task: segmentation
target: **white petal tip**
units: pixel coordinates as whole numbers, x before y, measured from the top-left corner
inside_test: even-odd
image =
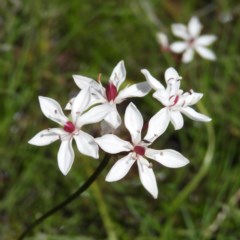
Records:
[[[105,181],[108,182],[114,182],[115,180],[107,176],[106,175]]]
[[[148,70],[144,69],[139,70],[144,74],[148,72]]]
[[[98,154],[94,156],[91,156],[95,159],[99,159],[99,155]]]
[[[182,129],[183,126],[174,126],[174,130],[178,131],[178,130]]]
[[[38,96],[39,101],[40,101],[46,98],[47,97],[42,96]]]
[[[29,140],[28,143],[28,144],[35,145],[32,141],[33,140]]]
[[[209,118],[209,117],[204,121],[208,122],[212,121],[212,118]]]
[[[209,117],[205,115],[202,115],[202,117],[198,119],[196,119],[196,121],[203,122],[209,122],[213,120]]]
[[[165,72],[165,79],[168,80],[172,78],[177,80],[178,79],[182,79],[181,75],[180,77],[179,75],[175,68],[171,67],[169,67]]]
[[[67,106],[63,109],[66,110],[71,110],[71,108]]]

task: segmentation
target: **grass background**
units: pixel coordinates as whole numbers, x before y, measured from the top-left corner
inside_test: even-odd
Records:
[[[213,118],[212,122],[207,124],[194,122],[185,118],[185,128],[175,133],[170,126],[164,135],[153,146],[160,149],[171,148],[178,150],[192,161],[187,167],[180,169],[168,169],[159,165],[154,165],[160,194],[156,201],[141,186],[136,169],[130,172],[124,180],[110,184],[105,182],[104,178],[114,161],[83,196],[48,219],[34,230],[29,239],[48,239],[52,240],[133,239],[141,240],[170,239],[202,239],[235,240],[240,239],[239,225],[240,221],[240,186],[239,141],[240,135],[239,78],[240,58],[239,54],[240,28],[240,5],[238,1],[159,1],[155,0],[135,1],[105,1],[21,0],[2,0],[0,4],[0,97],[1,101],[0,118],[0,239],[7,240],[15,239],[28,224],[76,190],[98,165],[98,161],[76,153],[75,161],[69,174],[65,178],[57,168],[57,154],[59,142],[41,148],[28,145],[27,141],[43,128],[57,126],[44,117],[40,110],[37,96],[42,95],[56,99],[63,107],[70,97],[78,92],[71,76],[76,73],[94,78],[101,72],[103,81],[107,81],[113,68],[119,60],[124,59],[127,70],[127,83],[143,82],[144,78],[139,69],[146,68],[162,82],[165,69],[171,66],[175,67],[183,78],[181,87],[186,90],[193,88],[196,92],[204,92],[204,97],[198,106],[198,110],[207,114]],[[198,15],[204,27],[203,32],[218,35],[218,40],[212,47],[218,57],[217,62],[209,62],[197,56],[189,65],[182,65],[168,54],[161,52],[155,37],[156,31],[164,31],[170,36],[170,25],[175,22],[187,23],[192,15]],[[142,112],[146,121],[161,107],[150,95],[143,100],[132,99]],[[120,110],[124,111],[127,101]]]

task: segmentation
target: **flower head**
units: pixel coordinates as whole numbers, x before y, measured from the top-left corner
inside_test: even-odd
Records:
[[[127,174],[134,163],[136,162],[138,167],[139,174],[140,180],[146,190],[156,199],[158,195],[158,190],[155,176],[153,171],[152,166],[146,158],[149,158],[167,167],[174,168],[185,166],[189,161],[183,156],[179,153],[173,150],[156,150],[149,148],[150,143],[142,140],[141,136],[141,132],[143,127],[143,119],[141,114],[134,104],[130,103],[127,108],[125,114],[124,121],[125,125],[129,132],[131,136],[131,142],[126,141],[121,139],[113,134],[107,134],[101,137],[95,139],[95,140],[103,150],[109,153],[114,154],[122,152],[127,152],[126,156],[118,160],[113,166],[106,177],[106,181],[112,182],[113,181],[117,181],[123,178]]]
[[[93,137],[87,133],[81,130],[84,125],[101,121],[106,114],[106,108],[101,106],[97,106],[85,112],[89,104],[90,98],[89,90],[90,89],[86,88],[80,92],[76,98],[72,106],[71,114],[70,118],[65,116],[59,103],[52,99],[47,97],[39,97],[40,106],[42,111],[45,116],[53,121],[57,122],[62,128],[49,128],[42,131],[35,135],[29,142],[29,143],[34,145],[41,146],[47,145],[57,140],[61,140],[61,144],[60,148],[58,152],[58,164],[59,168],[65,176],[70,170],[74,160],[74,152],[72,146],[72,140],[74,139],[76,142],[78,150],[83,154],[94,158],[98,158],[98,146],[95,142]]]
[[[183,39],[183,41],[179,41],[175,42],[170,45],[170,49],[172,52],[179,53],[183,53],[182,60],[185,63],[192,61],[194,55],[194,51],[195,51],[202,57],[209,60],[215,60],[216,58],[215,54],[210,50],[206,47],[208,46],[214,42],[217,38],[215,35],[204,35],[200,36],[200,33],[202,29],[202,25],[197,17],[192,17],[189,22],[187,27],[185,25],[178,23],[180,24],[173,24],[172,27],[172,31],[175,36]]]
[[[161,46],[163,51],[169,51],[169,43],[168,38],[166,34],[162,32],[158,32],[156,35],[157,41]]]
[[[85,89],[83,88],[90,87],[91,97],[90,104],[101,104],[107,108],[108,108],[108,113],[104,119],[112,128],[116,129],[121,123],[121,118],[117,110],[116,106],[122,102],[126,99],[132,97],[142,97],[146,95],[151,89],[147,82],[143,82],[135,84],[128,86],[121,90],[120,89],[121,84],[125,81],[126,75],[126,70],[123,61],[120,61],[113,70],[108,83],[105,88],[102,84],[99,78],[98,82],[90,78],[78,75],[73,76],[75,82],[80,89]],[[67,110],[71,108],[71,103],[75,100],[71,100],[67,106]]]
[[[151,87],[156,91],[152,96],[162,103],[164,107],[151,118],[149,122],[149,126],[147,134],[144,139],[151,142],[153,141],[163,133],[171,122],[176,130],[183,128],[184,121],[182,115],[183,114],[187,116],[191,119],[197,121],[206,122],[211,121],[211,118],[195,111],[191,106],[195,104],[202,98],[203,94],[201,93],[197,93],[192,90],[184,93],[180,88],[180,80],[182,79],[174,68],[168,68],[165,72],[165,79],[167,86],[166,88],[145,69],[140,71],[145,75],[146,79]]]

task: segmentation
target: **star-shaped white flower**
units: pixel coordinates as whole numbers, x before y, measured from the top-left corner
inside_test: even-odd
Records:
[[[94,158],[98,158],[98,146],[91,135],[81,130],[84,125],[101,121],[105,116],[107,112],[107,108],[103,106],[97,106],[93,108],[86,112],[84,112],[89,104],[90,96],[89,90],[90,89],[86,88],[80,92],[76,98],[72,106],[71,115],[70,119],[65,116],[59,103],[53,99],[46,97],[39,96],[40,107],[43,113],[46,117],[56,122],[62,126],[61,128],[49,128],[40,132],[33,137],[29,142],[30,144],[40,146],[48,145],[57,140],[61,140],[61,144],[58,153],[58,164],[59,168],[65,176],[70,170],[74,160],[74,152],[72,146],[72,140],[75,139],[77,146],[78,150],[83,154]]]
[[[163,133],[171,122],[176,130],[180,129],[184,126],[184,121],[182,115],[183,114],[187,116],[191,119],[196,121],[205,122],[211,121],[211,118],[205,115],[199,113],[194,110],[191,106],[195,104],[202,98],[203,94],[201,93],[197,93],[192,90],[188,92],[184,93],[180,88],[180,77],[175,69],[171,67],[165,71],[165,80],[167,85],[167,89],[145,69],[140,70],[145,76],[147,81],[152,88],[156,91],[153,96],[165,106],[150,119],[148,131],[144,139],[151,142],[153,141]]]
[[[143,82],[135,84],[128,86],[121,90],[120,89],[121,84],[125,81],[126,76],[126,72],[124,62],[120,61],[113,70],[106,88],[103,87],[100,81],[98,82],[90,78],[79,75],[74,75],[73,77],[75,82],[80,89],[83,89],[90,86],[91,96],[91,105],[96,104],[101,104],[107,107],[109,111],[104,120],[114,129],[120,126],[121,122],[122,122],[116,106],[122,102],[126,99],[132,97],[142,97],[146,95],[151,89],[147,82]],[[71,103],[75,100],[72,99],[66,108],[69,109],[71,108]]]
[[[172,43],[170,46],[171,51],[177,53],[183,53],[182,60],[185,63],[192,61],[194,55],[194,51],[195,51],[202,57],[209,60],[215,60],[216,58],[215,54],[210,50],[206,47],[208,46],[214,42],[217,38],[215,35],[204,35],[200,36],[200,33],[202,29],[202,25],[197,17],[192,17],[189,22],[187,27],[185,25],[178,23],[180,24],[173,24],[172,27],[172,31],[174,35],[183,39],[185,41],[180,41]]]
[[[156,199],[158,195],[158,190],[155,176],[153,171],[152,166],[146,158],[150,158],[167,167],[174,168],[178,168],[184,166],[189,163],[188,159],[187,159],[178,152],[173,150],[168,149],[164,150],[155,150],[148,147],[151,144],[141,140],[141,133],[143,126],[143,119],[141,114],[134,104],[130,103],[127,108],[125,114],[124,121],[126,127],[130,133],[132,141],[130,142],[121,139],[115,135],[111,134],[107,134],[101,137],[94,139],[104,151],[112,154],[116,154],[122,152],[128,152],[126,156],[118,160],[111,169],[106,177],[106,181],[112,182],[117,181],[121,179],[127,174],[134,163],[137,162],[138,169],[141,182],[146,190]]]

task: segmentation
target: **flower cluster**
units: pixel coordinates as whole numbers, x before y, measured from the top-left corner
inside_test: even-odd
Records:
[[[112,182],[120,180],[127,174],[135,161],[138,167],[140,180],[145,189],[156,199],[158,195],[158,190],[156,180],[151,163],[148,159],[155,161],[169,168],[176,168],[183,167],[190,161],[177,151],[171,149],[157,150],[149,147],[167,128],[170,122],[171,122],[176,130],[183,127],[183,114],[194,120],[206,122],[212,119],[195,111],[191,106],[198,102],[203,95],[192,90],[185,93],[180,89],[180,82],[181,78],[175,69],[169,68],[165,71],[166,88],[145,69],[140,70],[145,75],[146,81],[128,86],[122,89],[120,88],[126,77],[126,73],[124,62],[120,61],[114,69],[109,79],[108,84],[104,87],[101,82],[100,78],[96,81],[90,78],[74,74],[73,78],[80,91],[77,96],[69,101],[65,109],[71,112],[68,117],[64,114],[60,105],[54,100],[50,98],[41,96],[39,98],[40,106],[43,113],[46,117],[59,124],[60,128],[50,128],[43,130],[34,136],[28,143],[39,146],[47,145],[57,140],[62,141],[58,153],[58,165],[61,172],[65,175],[67,175],[74,161],[74,153],[72,145],[73,138],[75,140],[78,151],[83,154],[95,158],[99,158],[99,147],[104,151],[111,154],[117,154],[125,151],[127,155],[116,161],[106,177],[106,181]],[[105,134],[95,138],[88,133],[83,131],[83,127],[88,124],[92,124],[104,121],[108,125],[110,129],[117,129],[122,123],[122,119],[118,112],[117,105],[121,103],[125,100],[132,97],[143,97],[149,93],[151,89],[155,90],[153,97],[160,101],[164,107],[149,120],[146,136],[142,138],[141,134],[143,127],[143,118],[137,107],[131,101],[125,111],[124,120],[124,124],[131,136],[131,141],[127,141],[112,133]]]
[[[207,47],[213,43],[217,38],[215,35],[205,35],[199,36],[202,29],[202,26],[198,18],[194,16],[190,20],[187,26],[183,24],[179,23],[175,24],[172,24],[171,28],[173,35],[182,39],[182,41],[178,41],[171,44],[169,44],[168,38],[166,34],[161,32],[157,33],[157,40],[162,47],[163,51],[170,51],[177,54],[182,54],[182,63],[188,63],[192,61],[194,56],[195,51],[202,57],[206,59],[214,61],[216,58],[215,54],[209,49]]]

